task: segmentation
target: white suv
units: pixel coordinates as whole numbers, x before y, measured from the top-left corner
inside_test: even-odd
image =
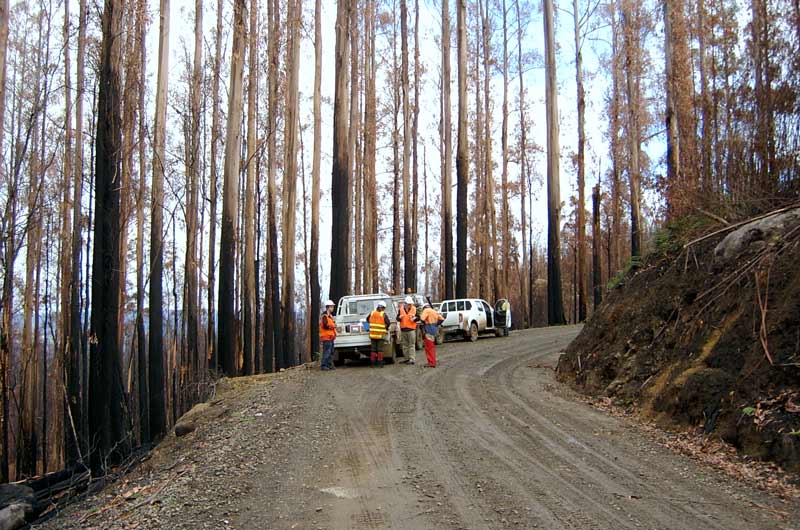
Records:
[[[496,322],[495,313],[491,305],[481,299],[454,299],[442,301],[439,306],[439,312],[446,318],[441,324],[437,338],[437,343],[441,343],[450,335],[461,334],[465,340],[476,342],[480,334],[491,332],[500,337],[506,324],[504,319],[500,322]]]

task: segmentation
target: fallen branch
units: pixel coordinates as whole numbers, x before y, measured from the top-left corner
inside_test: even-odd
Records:
[[[695,208],[696,211],[710,218],[719,222],[724,225],[728,225],[730,224],[727,220],[722,217],[719,216],[700,208]]]
[[[686,249],[695,244],[731,230],[740,227],[749,223],[755,221],[780,213],[800,207],[800,203],[795,203],[788,206],[775,210],[766,213],[752,218],[728,225],[723,228],[697,238],[685,244],[683,248]]]
[[[760,313],[760,323],[759,338],[766,357],[770,364],[774,366],[773,359],[769,351],[767,332],[767,313],[769,289],[769,278],[771,269],[771,265],[767,270],[766,275],[767,276],[764,296],[762,301],[761,290],[759,271],[754,271],[756,292]]]

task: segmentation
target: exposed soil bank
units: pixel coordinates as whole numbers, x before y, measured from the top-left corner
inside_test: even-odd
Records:
[[[611,397],[617,403],[634,407],[668,427],[695,426],[734,445],[742,454],[777,463],[792,473],[800,473],[800,254],[800,209],[794,208],[697,241],[698,219],[688,219],[659,235],[655,252],[621,278],[600,308],[558,362],[558,377],[586,394]]]

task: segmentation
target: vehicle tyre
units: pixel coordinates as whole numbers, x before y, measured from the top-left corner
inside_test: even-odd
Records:
[[[445,338],[443,333],[440,329],[436,334],[435,339],[435,345],[439,345],[443,344]]]
[[[495,333],[495,337],[501,337],[503,334],[502,330],[498,328],[495,328],[494,335]]]
[[[477,341],[479,336],[478,327],[476,323],[472,322],[470,326],[470,331],[468,336],[468,340],[472,342],[476,342]]]
[[[423,349],[423,334],[419,328],[416,333],[415,350],[419,351]]]
[[[336,367],[340,367],[344,365],[345,361],[344,359],[334,359],[333,361],[333,365]]]

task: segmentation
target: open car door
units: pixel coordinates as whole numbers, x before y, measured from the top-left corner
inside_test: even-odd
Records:
[[[510,324],[510,305],[507,299],[502,298],[496,301],[494,307],[495,318],[496,320],[495,324],[498,329],[502,329],[504,337],[508,335]]]

